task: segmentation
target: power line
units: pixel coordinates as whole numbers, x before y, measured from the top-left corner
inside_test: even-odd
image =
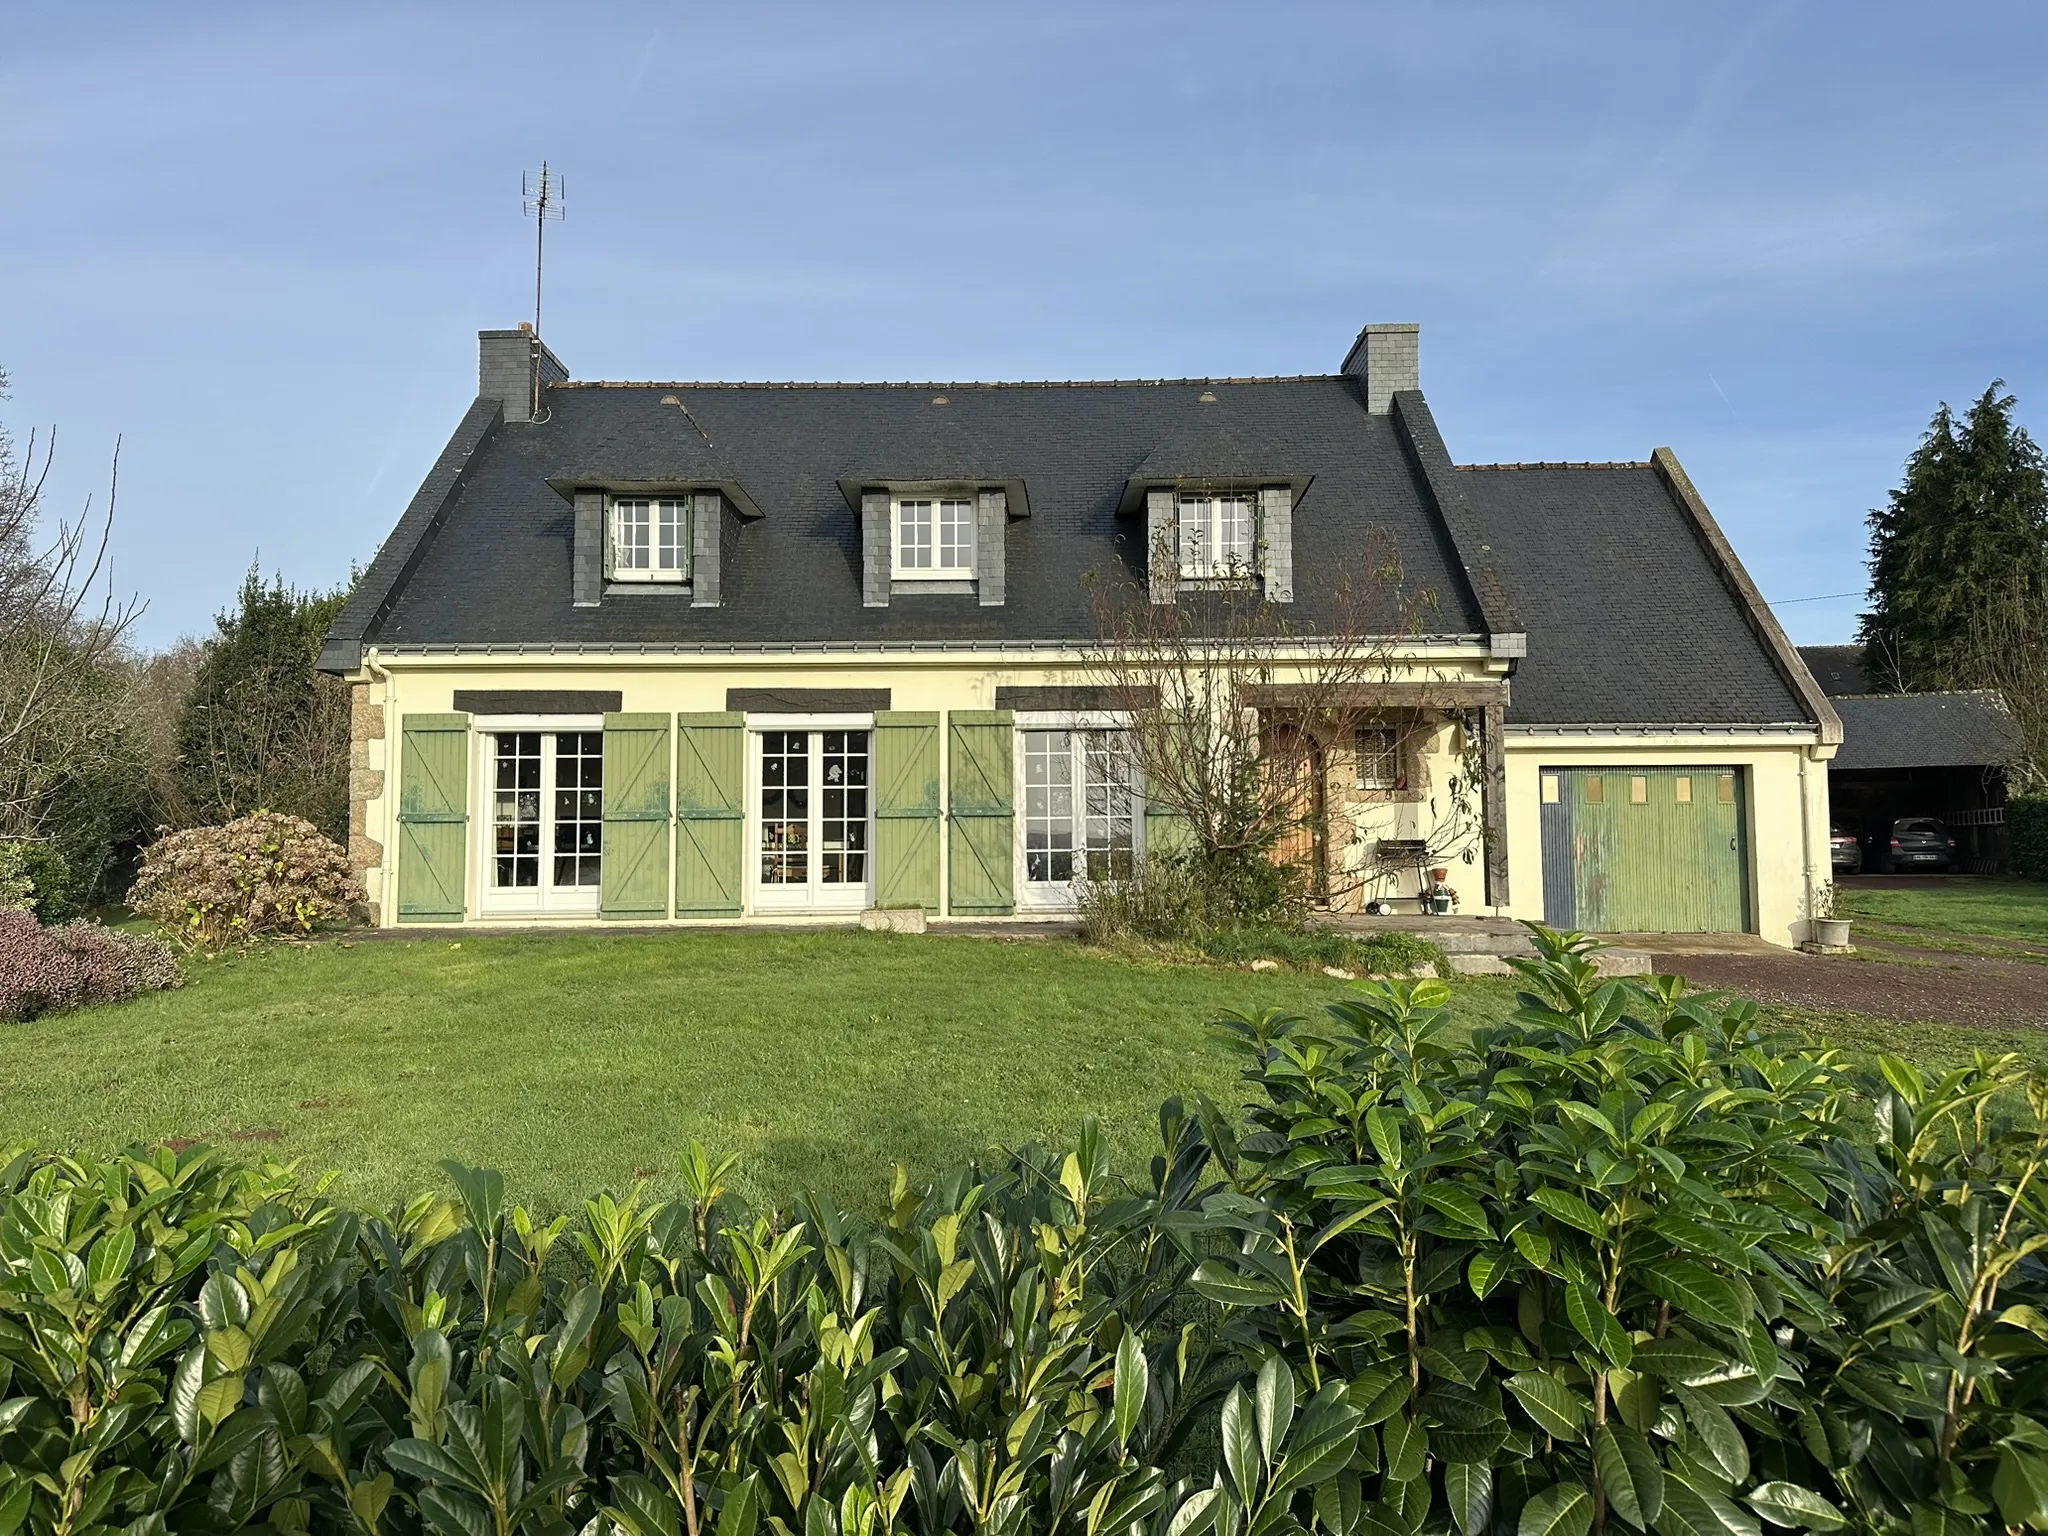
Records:
[[[1774,601],[1767,604],[1772,607],[1787,606],[1795,604],[1863,597],[1866,593],[1859,591],[1836,594],[1829,594]]]

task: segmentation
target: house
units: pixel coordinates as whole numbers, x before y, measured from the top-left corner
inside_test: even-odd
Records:
[[[1196,603],[1226,563],[1249,570],[1300,631],[1329,633],[1341,573],[1392,557],[1408,590],[1428,594],[1428,620],[1385,637],[1392,725],[1330,740],[1288,713],[1286,670],[1249,706],[1313,738],[1320,873],[1336,907],[1415,898],[1424,862],[1452,864],[1462,909],[1611,931],[1746,930],[1792,945],[1827,866],[1825,766],[1840,728],[1673,454],[1617,464],[1455,465],[1419,387],[1418,326],[1368,325],[1334,373],[1301,377],[991,384],[620,383],[578,381],[528,329],[481,333],[479,393],[352,596],[320,659],[354,687],[351,857],[384,924],[802,921],[915,904],[936,918],[1024,918],[1072,910],[1075,880],[1144,855],[1174,824],[1125,767],[1118,700],[1090,659],[1104,583],[1149,604]]]
[[[1957,869],[1980,874],[2004,872],[2009,864],[2006,822],[2006,768],[2019,754],[2019,732],[2002,696],[1989,689],[1888,695],[1872,691],[1859,645],[1800,647],[1800,653],[1843,721],[1843,741],[1828,770],[1832,822],[1863,842],[1866,873],[1881,870],[1892,823],[1908,816],[1933,816],[1945,822],[1956,841]]]

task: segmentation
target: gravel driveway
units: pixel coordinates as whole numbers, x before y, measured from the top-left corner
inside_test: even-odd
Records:
[[[1725,989],[1767,1004],[1856,1013],[1875,1018],[1979,1026],[2048,1027],[2048,964],[1905,948],[1885,952],[1908,955],[1918,963],[1904,964],[1869,957],[1880,952],[1867,946],[1857,957],[1821,957],[1792,952],[1679,955],[1658,953],[1652,961],[1655,972],[1684,975],[1697,986]]]

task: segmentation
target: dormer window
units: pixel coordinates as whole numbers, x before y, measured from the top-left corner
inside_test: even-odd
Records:
[[[1248,491],[1229,492],[1181,492],[1178,499],[1180,576],[1184,580],[1206,580],[1240,578],[1256,574],[1254,496]]]
[[[617,582],[684,582],[690,578],[690,497],[616,497],[611,500],[607,576]]]
[[[972,497],[899,497],[893,504],[894,550],[893,574],[897,579],[966,580],[976,575],[976,506]]]

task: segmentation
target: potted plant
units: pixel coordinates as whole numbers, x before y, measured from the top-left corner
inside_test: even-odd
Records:
[[[1850,946],[1850,920],[1836,916],[1836,888],[1832,882],[1821,884],[1816,890],[1812,905],[1811,937],[1814,944],[1822,949],[1844,949]]]

